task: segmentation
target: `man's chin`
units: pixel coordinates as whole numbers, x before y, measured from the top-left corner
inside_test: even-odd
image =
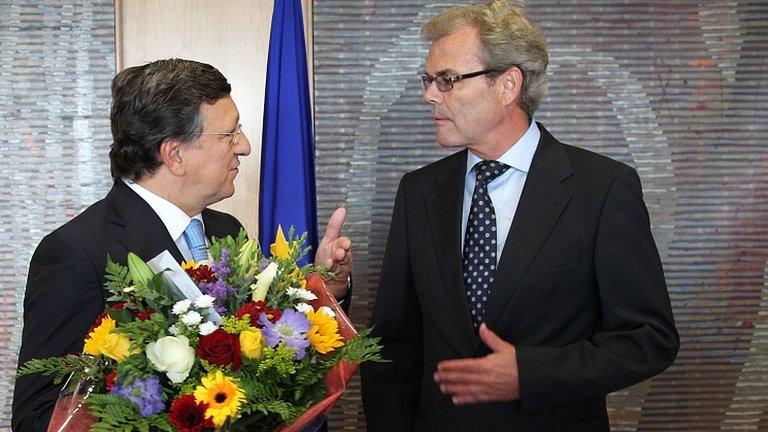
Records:
[[[231,197],[235,194],[235,189],[234,184],[231,183],[227,188],[223,189],[219,195],[218,196],[218,200],[215,202],[218,202]]]
[[[436,135],[436,139],[439,145],[444,148],[462,148],[466,146],[466,143],[458,136],[442,133],[438,126]]]
[[[438,138],[437,142],[441,147],[446,148],[462,148],[466,145],[460,142],[459,142],[448,140],[442,140]]]

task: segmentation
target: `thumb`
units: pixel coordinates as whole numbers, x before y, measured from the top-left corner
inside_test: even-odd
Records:
[[[323,238],[328,240],[333,241],[340,237],[341,233],[341,230],[346,218],[346,209],[342,207],[338,207],[329,218]]]
[[[489,329],[485,323],[482,323],[479,329],[479,335],[483,343],[487,346],[494,352],[498,352],[504,349],[510,345],[510,344],[501,338]]]

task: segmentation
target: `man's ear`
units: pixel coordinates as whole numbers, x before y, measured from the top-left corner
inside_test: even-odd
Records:
[[[502,99],[505,105],[509,105],[515,103],[520,103],[521,95],[523,80],[523,76],[521,70],[516,66],[512,66],[499,77],[502,82]]]
[[[161,164],[165,166],[172,174],[179,176],[184,175],[186,168],[184,161],[184,143],[178,140],[170,139],[166,139],[161,144],[159,150],[159,157]]]

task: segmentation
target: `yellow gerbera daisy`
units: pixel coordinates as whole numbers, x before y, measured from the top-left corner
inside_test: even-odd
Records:
[[[83,352],[95,356],[104,355],[119,362],[129,355],[130,351],[130,341],[125,335],[113,332],[116,327],[116,321],[107,315],[101,319],[100,325],[92,330],[88,335],[85,341]]]
[[[193,269],[195,268],[196,264],[195,260],[190,260],[188,261],[184,260],[186,261],[182,261],[181,265],[182,269],[186,271],[186,270]]]
[[[307,333],[307,337],[315,350],[322,354],[326,354],[344,345],[341,336],[338,332],[338,323],[335,318],[329,315],[322,310],[316,311],[308,311],[307,316],[312,326]]]
[[[237,379],[227,377],[219,370],[216,371],[202,378],[202,385],[198,386],[194,392],[194,395],[197,402],[206,402],[209,406],[206,412],[206,417],[211,418],[217,428],[225,423],[227,419],[236,415],[240,406],[245,400],[245,393],[236,385]]]

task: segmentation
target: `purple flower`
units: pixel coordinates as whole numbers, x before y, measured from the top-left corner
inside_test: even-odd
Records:
[[[214,309],[220,314],[227,312],[226,303],[229,298],[237,293],[237,288],[228,284],[226,280],[231,271],[229,264],[230,260],[230,253],[227,248],[222,248],[220,259],[212,261],[210,265],[211,271],[215,273],[217,280],[214,282],[202,282],[198,284],[198,287],[203,294],[209,295],[215,298]]]
[[[207,294],[219,300],[225,300],[229,295],[231,288],[224,280],[219,280],[215,282],[204,282],[199,285],[200,290],[205,294]]]
[[[229,260],[230,256],[228,249],[222,247],[221,252],[220,260],[212,262],[211,266],[211,270],[215,272],[217,276],[220,280],[225,280],[231,271],[229,264]]]
[[[264,258],[259,263],[258,267],[259,273],[263,272],[269,264],[270,262],[268,259]]]
[[[142,416],[145,417],[164,411],[165,407],[163,400],[163,394],[159,377],[154,376],[147,378],[136,378],[128,384],[118,383],[113,387],[110,393],[122,396],[126,398],[137,405]]]
[[[274,324],[270,322],[265,313],[260,314],[259,323],[263,325],[262,332],[265,338],[267,345],[273,348],[281,342],[297,350],[295,360],[301,360],[306,354],[306,350],[310,343],[307,337],[306,332],[311,328],[311,324],[305,314],[291,309],[286,309],[279,320]]]

